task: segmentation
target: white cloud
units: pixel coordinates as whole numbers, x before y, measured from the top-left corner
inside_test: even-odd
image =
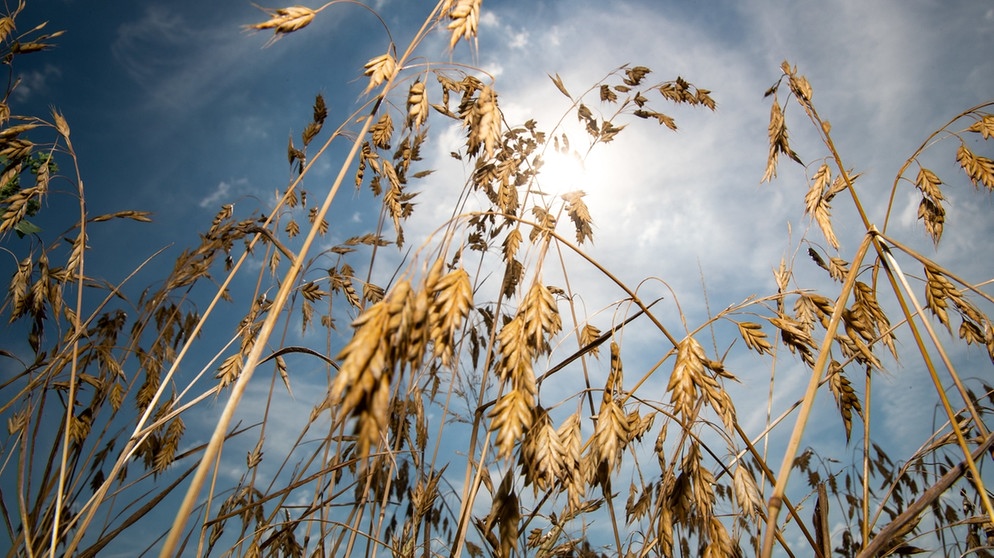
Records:
[[[46,64],[39,70],[32,70],[24,73],[19,76],[19,83],[17,87],[13,92],[15,99],[19,102],[24,102],[34,95],[48,93],[53,88],[53,83],[58,82],[62,75],[61,69],[51,64]]]
[[[215,208],[219,203],[226,202],[230,202],[246,191],[249,184],[247,178],[240,178],[232,181],[222,181],[211,191],[199,200],[198,206],[202,208]]]
[[[150,104],[174,111],[180,109],[187,110],[214,102],[223,91],[225,86],[248,72],[259,72],[274,57],[239,32],[239,24],[233,21],[207,23],[191,19],[174,7],[161,4],[149,4],[139,19],[121,24],[111,48],[113,56],[131,78],[146,90]],[[253,64],[245,64],[246,59],[254,59]]]

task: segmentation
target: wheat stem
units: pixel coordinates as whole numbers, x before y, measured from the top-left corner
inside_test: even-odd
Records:
[[[319,231],[317,226],[326,215],[349,168],[360,148],[362,139],[369,130],[379,104],[379,100],[365,120],[363,126],[356,139],[318,213],[315,223],[311,228],[290,268],[283,277],[283,281],[250,352],[246,357],[241,374],[233,386],[231,394],[202,458],[201,466],[196,471],[170,531],[160,552],[160,557],[165,558],[171,556],[181,536],[187,519],[197,498],[211,462],[219,451],[225,437],[224,434],[251,378],[269,338],[294,286],[310,247]],[[305,175],[324,150],[328,147],[335,136],[331,136],[326,142],[305,169],[301,176]],[[391,82],[386,83],[387,89]]]
[[[972,480],[978,491],[989,520],[994,522],[994,508],[976,464],[973,458],[965,437],[933,364],[924,347],[919,343],[919,349],[936,389],[937,394],[949,420],[972,476]],[[888,273],[895,272],[920,318],[923,325],[936,347],[943,362],[964,399],[966,407],[970,410],[977,428],[986,436],[987,432],[979,415],[949,358],[929,321],[925,317],[924,311],[913,292],[898,264],[889,252],[884,250],[884,259]]]
[[[820,382],[830,358],[830,349],[835,337],[835,333],[841,320],[845,304],[855,284],[860,265],[874,237],[872,233],[868,232],[859,246],[836,303],[819,350],[817,359],[813,367],[810,380],[790,439],[787,446],[778,478],[768,504],[769,510],[761,554],[762,558],[771,558],[778,517],[786,487],[808,419],[811,413]]]
[[[60,524],[66,480],[68,474],[68,461],[71,439],[70,427],[74,414],[80,350],[80,340],[83,335],[83,324],[76,318],[74,325],[71,366],[66,408],[66,412],[56,494],[49,552],[50,556],[55,557],[59,541]],[[67,133],[64,137],[69,154],[74,163],[76,170],[80,218],[77,241],[82,243],[76,268],[68,270],[75,273],[77,278],[75,307],[76,317],[83,314],[83,297],[85,286],[84,264],[85,260],[87,221],[87,213],[84,192],[84,185],[79,172],[78,161]]]

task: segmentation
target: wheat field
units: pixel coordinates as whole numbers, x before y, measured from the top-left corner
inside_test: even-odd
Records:
[[[991,480],[994,337],[994,267],[979,277],[945,263],[943,232],[956,224],[950,188],[987,201],[994,186],[992,102],[951,110],[946,124],[923,133],[882,196],[849,163],[803,69],[785,61],[769,79],[765,161],[753,182],[795,198],[801,208],[783,258],[765,263],[771,288],[713,310],[704,276],[698,293],[677,293],[662,275],[631,280],[598,257],[604,225],[583,189],[552,193],[542,167],[556,156],[582,160],[613,147],[635,127],[693,136],[681,122],[720,113],[718,87],[639,64],[605,68],[598,82],[574,84],[550,68],[548,88],[566,108],[557,124],[507,118],[500,78],[460,59],[479,59],[482,0],[442,0],[426,9],[422,26],[406,44],[385,41],[379,54],[354,63],[364,91],[352,113],[330,110],[326,92],[316,93],[285,149],[290,180],[255,214],[226,199],[198,235],[153,282],[135,288],[145,264],[116,284],[91,268],[90,232],[113,221],[149,222],[152,214],[142,208],[92,215],[69,120],[54,106],[48,114],[19,116],[12,81],[0,109],[0,231],[3,255],[14,263],[2,306],[5,324],[0,409],[8,432],[2,443],[2,514],[12,556],[99,556],[138,533],[159,556],[778,556],[991,555],[994,538]],[[901,389],[895,373],[917,370],[928,384],[936,428],[902,443],[918,449],[897,456],[877,413]],[[268,35],[267,49],[305,33],[335,9],[368,10],[388,29],[389,17],[359,3],[330,2],[318,7],[263,8],[246,32]],[[424,226],[410,225],[433,207],[420,202],[438,176],[422,155],[438,139],[430,126],[459,129],[460,188]],[[0,20],[5,61],[44,55],[62,34],[21,24],[22,1]],[[342,238],[330,211],[361,194],[375,200],[372,231]],[[35,225],[55,188],[69,191],[79,210],[52,232]],[[930,251],[900,234],[898,202],[910,195]],[[983,369],[963,370],[954,357],[965,349],[983,356]],[[310,181],[321,165],[331,165],[333,181]],[[432,35],[444,34],[441,53],[428,50]],[[814,141],[798,155],[795,132]],[[826,428],[832,438],[821,447],[812,440]],[[280,415],[291,403],[303,409],[294,418]],[[781,184],[789,174],[804,190]]]

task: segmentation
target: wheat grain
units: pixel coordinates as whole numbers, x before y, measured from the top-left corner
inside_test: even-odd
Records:
[[[428,117],[428,108],[429,104],[425,89],[425,83],[419,80],[412,84],[408,92],[407,105],[407,114],[406,127],[420,128],[426,121]]]
[[[979,187],[982,183],[989,191],[994,191],[994,160],[981,156],[977,155],[962,143],[957,151],[956,160],[961,166],[975,187]]]
[[[394,129],[392,118],[389,112],[384,112],[376,123],[370,128],[370,135],[374,146],[380,149],[390,149],[390,144]]]
[[[482,0],[457,0],[448,15],[451,20],[447,27],[451,32],[449,47],[450,51],[460,39],[471,40],[477,36],[479,19]]]
[[[690,421],[697,401],[697,385],[701,382],[700,378],[704,375],[704,361],[706,357],[702,346],[692,337],[686,337],[678,344],[676,361],[668,383],[667,390],[670,394],[675,413],[683,416],[685,420]]]
[[[472,293],[472,287],[469,275],[464,269],[460,268],[446,274],[426,288],[434,298],[430,309],[430,332],[429,336],[432,341],[435,353],[439,355],[444,366],[450,366],[455,350],[453,339],[457,330],[468,315],[473,306]],[[441,260],[438,260],[437,266],[441,267]]]
[[[370,79],[365,92],[368,93],[383,83],[393,78],[397,71],[396,60],[391,53],[386,53],[373,58],[366,63],[364,67],[364,72]]]
[[[563,460],[565,449],[547,411],[539,406],[535,406],[532,426],[527,431],[521,446],[518,462],[525,478],[525,485],[534,484],[534,492],[536,496],[540,491],[545,492],[550,491],[562,475]]]
[[[566,202],[566,209],[567,213],[575,225],[577,243],[581,244],[588,239],[592,240],[593,234],[591,226],[592,220],[587,207],[581,198],[586,194],[582,191],[577,191],[568,193],[561,196]]]
[[[858,416],[862,417],[862,408],[859,400],[847,377],[843,373],[842,367],[838,362],[833,360],[830,364],[828,372],[829,384],[841,413],[845,429],[847,442],[849,441],[852,427],[852,416],[854,410]]]
[[[284,8],[274,9],[259,8],[271,16],[269,20],[259,23],[246,25],[245,29],[252,30],[274,29],[274,36],[265,45],[270,45],[283,35],[297,31],[309,25],[314,18],[317,12],[307,7],[298,5]]]
[[[967,129],[968,131],[982,134],[983,139],[987,140],[994,135],[994,115],[988,114],[984,114]]]
[[[767,335],[762,330],[761,326],[753,322],[736,322],[741,336],[749,348],[756,351],[761,354],[772,354],[772,345],[768,340]]]

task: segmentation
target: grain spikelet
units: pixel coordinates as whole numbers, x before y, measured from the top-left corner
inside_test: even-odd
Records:
[[[926,168],[922,167],[917,175],[915,184],[920,191],[926,196],[936,202],[943,200],[944,198],[939,186],[943,183],[934,172]]]
[[[218,368],[218,372],[215,377],[220,381],[220,387],[226,387],[235,381],[240,376],[243,362],[241,354],[234,354],[227,357]],[[152,400],[149,396],[148,401]]]
[[[588,323],[581,329],[580,336],[580,345],[583,347],[589,346],[599,338],[602,332],[595,326]],[[592,346],[589,350],[589,352],[592,356],[597,357],[599,353],[599,346]]]
[[[384,112],[379,119],[370,129],[370,133],[374,146],[381,149],[389,149],[394,129],[392,118],[389,112]]]
[[[652,499],[657,485],[654,482],[640,488],[635,483],[631,483],[629,491],[629,497],[626,503],[626,522],[629,524],[642,519],[648,512],[652,503]]]
[[[565,86],[563,81],[558,73],[554,76],[549,75],[550,78],[559,91],[570,100],[574,100],[570,94]],[[602,86],[602,90],[607,87],[606,85]]]
[[[703,554],[703,558],[721,558],[736,555],[736,547],[731,538],[725,526],[719,518],[713,516],[708,520],[707,529],[709,541]]]
[[[923,196],[918,209],[918,218],[924,221],[926,231],[937,245],[942,235],[945,213],[942,203],[944,197],[939,187],[942,183],[935,173],[923,167],[919,171],[916,180],[916,186],[921,191]]]
[[[854,410],[858,416],[862,417],[862,408],[859,400],[847,377],[843,374],[843,370],[841,364],[834,360],[830,363],[828,372],[830,386],[839,408],[845,429],[847,442],[850,440],[852,425],[852,416]]]
[[[890,322],[882,308],[878,305],[873,289],[868,285],[858,280],[855,285],[854,293],[857,306],[863,310],[873,322],[876,329],[875,335],[886,345],[894,357],[897,358],[897,349],[895,344],[896,336],[891,330]]]
[[[792,353],[799,353],[803,361],[810,366],[814,365],[815,359],[812,351],[814,343],[809,332],[803,328],[803,324],[787,316],[782,315],[768,320],[781,331],[781,337],[784,342]]]
[[[500,143],[501,133],[501,112],[498,106],[497,95],[491,86],[484,86],[481,90],[478,97],[468,110],[463,113],[463,120],[469,131],[468,133],[467,150],[470,155],[477,155],[482,147],[486,158],[492,158],[496,147]]]
[[[504,261],[507,262],[514,260],[521,242],[522,240],[522,236],[519,228],[513,228],[508,234],[503,243],[503,253]]]
[[[991,136],[994,136],[994,115],[988,114],[984,114],[983,116],[967,129],[967,131],[980,133],[985,140],[990,139]]]
[[[780,153],[786,154],[792,159],[800,163],[801,161],[795,152],[790,148],[788,140],[788,134],[783,113],[775,93],[774,92],[772,104],[768,132],[770,146],[767,166],[761,182],[766,182],[771,180],[776,177],[776,170],[778,162],[778,157]]]
[[[37,190],[33,188],[23,188],[7,198],[3,201],[7,206],[4,211],[0,223],[0,234],[7,232],[14,229],[20,224],[27,214],[32,197],[36,194]]]
[[[815,207],[813,213],[814,218],[826,239],[833,248],[839,250],[839,244],[831,223],[831,215],[829,203],[820,197]]]
[[[582,191],[577,191],[568,193],[561,196],[566,202],[566,210],[569,216],[574,223],[576,230],[577,243],[582,245],[585,239],[592,239],[592,230],[591,226],[592,220],[587,207],[581,198],[586,194]]]
[[[926,295],[927,307],[939,320],[945,326],[951,331],[951,327],[947,312],[948,304],[947,299],[951,293],[957,293],[955,286],[943,275],[939,271],[934,269],[930,266],[925,266],[926,284]]]
[[[555,298],[550,289],[540,282],[536,280],[523,300],[519,313],[524,323],[525,341],[531,345],[538,352],[547,352],[545,338],[556,334],[560,331],[562,324]]]
[[[57,131],[63,138],[68,139],[70,134],[70,128],[64,116],[59,111],[52,107],[51,111],[54,123]]]
[[[375,57],[366,63],[364,67],[364,75],[369,76],[370,80],[365,92],[366,94],[381,84],[393,77],[397,71],[396,60],[389,52],[388,53]]]
[[[927,197],[923,197],[920,202],[917,214],[918,218],[924,221],[925,229],[932,239],[934,244],[937,245],[943,233],[944,225],[945,211],[941,204],[936,203],[931,199]]]
[[[749,348],[756,351],[761,354],[772,354],[772,346],[760,325],[752,322],[737,322],[739,332],[746,344]]]
[[[502,382],[516,382],[526,381],[529,375],[533,377],[532,368],[532,358],[535,350],[527,341],[523,325],[523,320],[519,314],[502,327],[497,336],[500,347],[500,378]]]
[[[994,191],[994,160],[975,154],[962,143],[958,149],[956,159],[972,182],[976,188],[981,183],[990,191]]]
[[[536,496],[540,490],[544,492],[552,489],[553,485],[561,476],[561,470],[564,453],[563,445],[547,411],[537,406],[534,411],[535,415],[532,427],[528,429],[522,444],[519,461],[525,480],[525,486],[533,483]]]
[[[848,262],[838,257],[831,257],[828,269],[831,277],[836,280],[842,282],[848,273]]]
[[[567,490],[570,507],[574,509],[579,507],[581,497],[586,489],[585,483],[586,475],[582,468],[582,435],[580,419],[578,413],[572,413],[559,427],[556,432],[560,442],[561,453],[560,460],[560,474],[559,481]]]
[[[533,416],[532,408],[534,401],[533,396],[520,389],[511,389],[497,400],[489,415],[491,419],[491,431],[497,431],[495,446],[501,458],[508,458],[513,455],[514,445],[524,432],[531,427]]]
[[[425,122],[428,116],[428,99],[425,90],[425,86],[424,82],[417,80],[409,89],[407,101],[407,114],[406,127],[420,128]]]
[[[266,43],[267,47],[284,35],[297,31],[307,26],[315,17],[316,11],[304,6],[297,5],[285,8],[273,9],[259,8],[270,16],[269,20],[260,23],[245,25],[246,29],[253,30],[274,29],[274,36]]]
[[[451,35],[449,49],[451,50],[460,39],[465,39],[469,41],[477,36],[480,11],[482,0],[457,0],[456,4],[449,13],[450,22],[447,28],[451,31]]]
[[[699,378],[705,374],[704,360],[706,356],[702,346],[692,337],[687,337],[678,344],[676,361],[667,386],[667,391],[671,393],[671,403],[673,404],[675,413],[683,415],[686,419],[690,419],[697,399],[697,386],[700,382]]]
[[[597,417],[596,426],[591,443],[591,451],[598,466],[599,474],[606,475],[599,480],[604,481],[609,477],[614,468],[620,461],[622,451],[629,438],[629,432],[627,416],[619,403],[614,398],[608,399],[606,395],[602,403]]]
[[[433,343],[435,353],[440,355],[443,365],[448,366],[454,353],[453,337],[472,307],[472,285],[468,274],[465,269],[459,268],[443,276],[431,285],[431,295],[433,299],[430,312],[430,331],[429,336]]]
[[[617,94],[608,86],[608,85],[604,84],[600,86],[599,95],[600,93],[600,100],[603,102],[616,102],[618,98]]]
[[[93,422],[92,412],[88,409],[84,409],[79,415],[74,415],[70,417],[68,431],[70,442],[74,444],[79,444],[86,440],[89,435]]]
[[[757,518],[763,507],[763,500],[755,480],[751,472],[740,463],[736,468],[733,474],[733,489],[737,503],[743,514]]]
[[[818,206],[823,198],[825,188],[831,178],[831,174],[829,166],[823,163],[816,172],[812,179],[812,183],[805,197],[805,214],[815,215]]]
[[[10,323],[12,323],[25,314],[33,304],[30,298],[29,282],[31,277],[31,272],[33,268],[33,264],[30,255],[19,262],[17,271],[13,275],[11,282],[8,288],[11,295],[13,307],[11,312]]]
[[[341,363],[339,372],[332,384],[327,400],[322,406],[338,403],[344,415],[358,415],[357,428],[357,452],[365,457],[370,446],[378,441],[380,434],[388,425],[389,413],[389,389],[394,364],[391,360],[392,352],[398,348],[394,345],[405,307],[413,295],[409,281],[403,280],[397,283],[389,296],[372,305],[357,318],[353,324],[355,331],[353,337],[335,359]]]

